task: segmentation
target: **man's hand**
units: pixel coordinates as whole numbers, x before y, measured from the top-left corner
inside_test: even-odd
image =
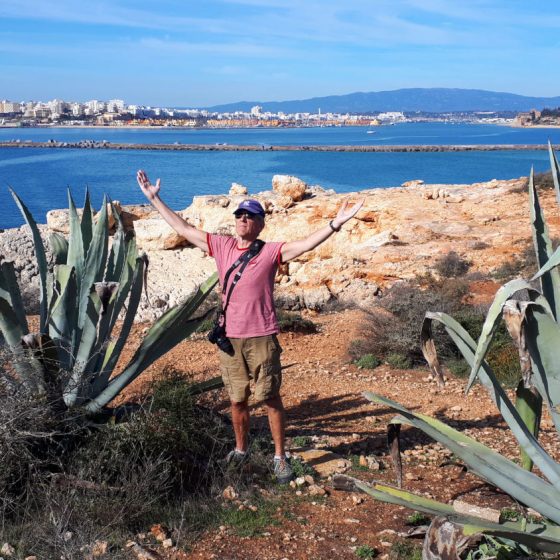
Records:
[[[363,198],[354,204],[349,209],[348,204],[348,200],[344,201],[344,202],[338,211],[337,215],[332,221],[334,227],[338,229],[344,224],[356,215],[362,207],[365,201],[365,198]]]
[[[150,202],[154,200],[157,197],[160,190],[160,179],[158,178],[155,185],[151,184],[147,175],[142,169],[137,172],[137,181],[142,191],[146,197]]]

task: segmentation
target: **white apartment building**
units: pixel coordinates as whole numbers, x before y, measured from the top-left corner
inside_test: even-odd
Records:
[[[1,101],[0,102],[0,113],[5,113],[3,114],[12,113],[17,113],[21,112],[21,107],[20,103],[12,102],[5,100]]]
[[[260,116],[262,113],[262,106],[255,105],[257,106],[252,107],[250,111],[250,114],[253,116]]]
[[[107,112],[112,112],[119,113],[124,111],[125,104],[123,100],[117,99],[113,99],[108,101],[107,106]]]
[[[382,121],[400,121],[405,120],[405,115],[401,112],[384,112],[377,115],[377,119],[381,120]]]
[[[86,109],[86,113],[89,114],[96,114],[102,112],[105,108],[105,103],[101,101],[95,100],[91,100],[85,103]]]

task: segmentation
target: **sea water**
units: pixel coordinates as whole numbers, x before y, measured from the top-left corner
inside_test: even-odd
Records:
[[[396,186],[407,180],[421,179],[428,183],[469,183],[526,176],[533,165],[536,172],[549,170],[548,152],[533,150],[523,151],[374,153],[293,151],[285,152],[267,151],[241,152],[135,151],[72,149],[0,148],[0,228],[18,227],[22,219],[9,193],[8,186],[12,187],[24,201],[39,222],[44,222],[48,209],[67,207],[67,188],[70,187],[78,205],[82,202],[86,186],[90,191],[95,206],[99,206],[104,193],[125,205],[146,202],[135,181],[136,169],[145,169],[152,180],[162,178],[162,197],[173,209],[181,209],[191,204],[192,196],[227,193],[233,181],[243,184],[253,193],[271,189],[271,179],[274,174],[296,175],[308,183],[341,192]],[[0,129],[0,139],[80,141],[85,139],[130,143],[169,143],[285,145],[358,145],[529,144],[560,143],[560,129],[522,129],[490,125],[446,125],[442,123],[404,123],[391,126],[376,127],[371,135],[362,127],[295,129],[255,129],[233,130],[47,128],[43,129]]]

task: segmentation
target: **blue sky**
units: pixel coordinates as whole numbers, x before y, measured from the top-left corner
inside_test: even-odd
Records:
[[[162,0],[151,2],[140,0],[85,1],[63,0],[0,0],[0,99],[20,100],[57,98],[76,100],[120,98],[130,103],[185,107],[194,107],[245,100],[284,100],[411,87],[447,87],[474,88],[541,96],[560,96],[559,56],[560,52],[560,3],[555,1],[415,0]]]

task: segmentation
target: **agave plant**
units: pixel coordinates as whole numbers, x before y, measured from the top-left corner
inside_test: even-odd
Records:
[[[118,375],[113,375],[133,324],[144,286],[147,261],[146,255],[139,255],[134,237],[125,233],[121,219],[106,197],[96,219],[87,192],[81,220],[70,193],[68,194],[70,231],[68,240],[56,233],[49,238],[55,265],[49,270],[44,246],[36,222],[20,198],[12,190],[12,195],[32,233],[39,273],[40,289],[40,315],[38,333],[30,333],[13,263],[5,262],[0,265],[0,329],[12,354],[15,381],[34,393],[47,393],[64,403],[67,408],[79,407],[88,414],[98,413],[112,401],[118,394],[156,360],[195,331],[206,316],[191,318],[218,281],[215,274],[205,281],[189,299],[164,313],[152,326],[129,362]],[[117,227],[111,245],[109,238],[109,211],[113,214]],[[116,329],[117,319],[124,314],[120,330]]]
[[[423,352],[434,374],[441,377],[441,371],[432,337],[432,322],[440,322],[472,368],[466,390],[470,389],[477,378],[485,387],[516,438],[522,451],[520,465],[514,462],[464,434],[431,417],[408,410],[397,403],[374,393],[365,393],[365,397],[374,403],[388,407],[399,413],[392,421],[389,432],[394,438],[401,424],[413,425],[447,447],[466,464],[469,469],[488,482],[502,489],[518,502],[542,514],[542,522],[531,523],[524,519],[516,523],[491,521],[457,511],[453,506],[424,498],[391,486],[376,483],[370,485],[354,480],[352,484],[377,499],[406,506],[427,513],[445,517],[464,526],[464,534],[482,533],[514,541],[535,549],[548,552],[560,552],[560,464],[542,446],[537,438],[542,406],[546,405],[560,437],[560,323],[560,273],[556,267],[560,264],[560,248],[554,252],[531,172],[529,185],[533,239],[540,269],[530,281],[518,279],[505,284],[497,293],[486,318],[477,343],[460,324],[447,314],[427,312],[422,329]],[[523,377],[517,390],[515,404],[510,400],[485,358],[499,322],[503,318],[518,347]],[[560,169],[554,152],[549,143],[549,152],[557,200],[560,204]],[[402,482],[402,474],[399,469],[400,457],[397,450],[393,455],[397,469],[398,480]],[[542,477],[530,471],[533,464],[541,471]],[[398,449],[398,439],[393,439],[394,449]]]

